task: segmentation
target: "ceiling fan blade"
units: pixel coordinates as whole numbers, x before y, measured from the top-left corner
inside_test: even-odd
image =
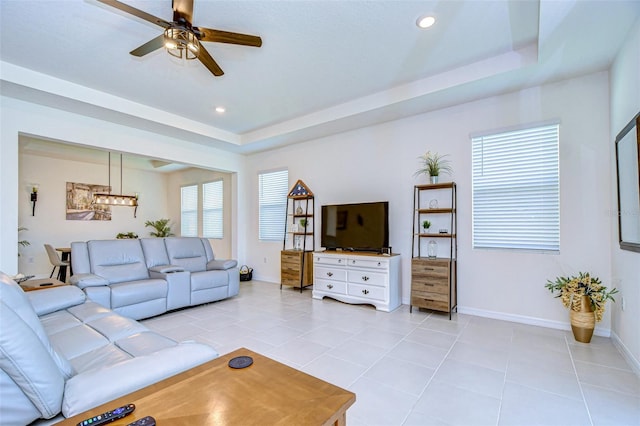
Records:
[[[105,4],[130,14],[147,21],[160,26],[164,28],[169,28],[170,23],[162,19],[135,8],[116,0],[96,0]]]
[[[256,36],[231,32],[198,27],[197,30],[200,34],[199,41],[226,43],[250,46],[259,47],[262,45],[262,41],[260,37]]]
[[[193,4],[194,4],[193,0],[172,0],[172,5],[174,13],[173,17],[174,21],[178,21],[182,18],[191,24],[192,20],[193,10]]]
[[[198,58],[210,71],[212,73],[216,76],[221,76],[225,73],[223,71],[217,63],[210,55],[204,47],[204,46],[200,45],[198,52]]]
[[[164,38],[164,34],[161,35],[153,39],[146,43],[131,51],[130,54],[134,56],[141,57],[164,46],[165,41]]]

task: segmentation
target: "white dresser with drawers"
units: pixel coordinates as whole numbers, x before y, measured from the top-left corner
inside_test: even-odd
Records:
[[[313,299],[320,299],[330,297],[346,303],[359,304],[371,304],[378,310],[389,312],[397,308],[401,304],[400,273],[400,254],[384,255],[370,253],[332,252],[314,252],[313,257],[314,283],[313,288]]]

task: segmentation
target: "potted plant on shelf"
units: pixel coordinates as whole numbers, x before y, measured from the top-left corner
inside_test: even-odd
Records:
[[[452,169],[451,162],[445,158],[449,154],[441,155],[427,151],[426,153],[417,158],[421,159],[422,167],[414,173],[417,176],[423,174],[429,175],[431,184],[437,184],[441,173],[452,174]]]
[[[429,220],[425,220],[422,222],[422,226],[423,228],[425,233],[428,233],[429,229],[431,225],[431,222]]]
[[[175,235],[171,232],[171,228],[169,225],[170,219],[160,219],[155,221],[149,221],[149,220],[145,222],[145,227],[151,227],[155,229],[155,232],[150,232],[150,235],[154,237],[169,237]]]
[[[585,343],[589,343],[593,334],[595,323],[601,321],[605,310],[605,305],[607,300],[616,301],[612,296],[619,291],[615,288],[608,290],[597,277],[593,277],[588,273],[579,272],[578,276],[564,277],[557,277],[555,281],[548,280],[545,287],[558,298],[560,298],[564,306],[570,309],[570,319],[572,331],[576,340]]]
[[[299,222],[300,227],[302,232],[306,232],[306,227],[308,222],[307,219],[300,219]]]

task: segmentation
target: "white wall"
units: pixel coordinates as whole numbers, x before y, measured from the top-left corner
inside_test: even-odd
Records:
[[[167,177],[161,173],[123,168],[123,194],[139,193],[140,197],[137,218],[133,218],[134,209],[130,207],[112,207],[112,221],[82,221],[66,220],[66,182],[74,182],[106,185],[108,180],[107,164],[101,165],[21,153],[19,160],[19,225],[29,229],[20,233],[20,239],[27,239],[32,244],[20,250],[19,272],[30,275],[49,275],[52,268],[43,246],[46,242],[56,247],[69,247],[71,242],[95,239],[111,239],[121,232],[135,232],[141,237],[147,237],[150,229],[144,226],[145,221],[167,216],[167,196],[168,190]],[[28,186],[32,181],[40,184],[35,213],[33,217]],[[120,168],[112,164],[112,178],[111,182],[114,194],[120,191]]]
[[[245,222],[246,210],[243,199],[237,199],[237,186],[244,187],[244,156],[211,148],[162,135],[136,129],[2,96],[0,100],[0,197],[3,201],[0,206],[0,270],[11,275],[17,273],[18,267],[17,245],[18,237],[17,228],[19,223],[17,206],[25,201],[20,196],[18,141],[20,133],[28,135],[106,149],[113,151],[149,156],[205,168],[234,172],[231,191],[233,195],[232,204],[233,223],[231,256],[242,261],[244,254],[238,242],[245,238],[245,228],[236,226],[240,222]]]
[[[262,170],[288,166],[290,184],[301,178],[316,195],[316,215],[321,204],[386,200],[390,201],[390,242],[394,251],[402,255],[402,301],[408,304],[410,291],[411,228],[413,185],[426,182],[426,178],[414,178],[413,173],[418,167],[417,157],[427,150],[450,154],[458,187],[459,264],[458,299],[460,311],[561,327],[568,327],[568,312],[544,287],[547,279],[588,270],[610,284],[609,243],[612,239],[609,210],[611,201],[610,144],[607,72],[587,76],[495,97],[250,156],[247,165],[248,174],[246,191],[249,196],[248,208],[252,212],[248,235],[247,256],[257,278],[279,282],[279,254],[282,244],[257,241],[257,173]],[[556,119],[560,119],[561,221],[561,253],[557,255],[507,251],[471,250],[471,158],[469,134]],[[606,313],[599,332],[606,334],[610,326],[610,316]]]
[[[618,303],[613,305],[613,322],[612,327],[613,335],[640,375],[640,253],[620,250],[618,242],[618,223],[614,219],[612,225],[611,252],[613,281],[621,293],[616,297]],[[640,110],[640,23],[638,23],[629,35],[626,43],[617,56],[611,69],[611,127],[610,140],[614,141],[617,134]],[[612,141],[609,145],[612,168],[611,177],[611,205],[617,207],[617,196],[615,164],[615,147]],[[625,302],[625,310],[622,312],[622,302],[623,297]],[[616,207],[612,211],[617,211]]]

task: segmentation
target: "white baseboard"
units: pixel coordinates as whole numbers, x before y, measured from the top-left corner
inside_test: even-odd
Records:
[[[518,323],[570,331],[571,327],[569,322],[549,320],[539,318],[493,311],[484,310],[480,309],[458,306],[458,311],[459,313],[483,317],[501,320]],[[611,337],[611,330],[608,328],[596,327],[594,331],[594,335],[605,337]]]
[[[614,344],[618,349],[626,360],[631,366],[637,376],[640,377],[640,361],[633,356],[633,355],[615,332],[611,332],[611,337]]]

